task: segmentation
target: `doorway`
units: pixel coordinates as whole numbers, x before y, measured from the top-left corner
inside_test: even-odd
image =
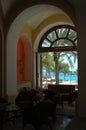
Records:
[[[40,85],[42,87],[40,88],[46,89],[48,88],[48,84],[54,84],[71,85],[75,85],[75,90],[78,90],[78,54],[77,47],[78,43],[77,38],[77,34],[75,26],[67,25],[59,25],[52,28],[45,33],[41,39],[38,47],[38,51],[36,54],[36,69],[37,67],[36,71],[36,75],[38,75],[36,80],[37,82],[37,89]],[[75,102],[77,101],[72,102],[71,106],[69,106],[69,104],[65,102],[64,104],[67,105],[67,108],[72,108],[73,106],[74,115],[75,113]],[[63,111],[60,108],[61,112],[60,110],[61,114],[60,112],[61,115]]]

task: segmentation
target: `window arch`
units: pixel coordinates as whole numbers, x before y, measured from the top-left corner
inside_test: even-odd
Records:
[[[74,26],[68,25],[60,25],[53,27],[53,28],[47,31],[41,39],[38,49],[38,52],[48,52],[59,51],[57,52],[62,51],[76,51],[77,49],[77,35],[76,28]]]

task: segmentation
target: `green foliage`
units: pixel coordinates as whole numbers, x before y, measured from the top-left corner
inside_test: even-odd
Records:
[[[74,67],[74,65],[77,60],[77,52],[75,51],[66,52],[68,51],[60,53],[59,59],[60,58],[62,60],[64,60],[64,62],[68,63],[72,70]]]
[[[61,60],[60,62],[59,60],[58,65],[59,63],[58,68],[59,72],[68,73],[69,71],[69,64],[65,63],[64,64]]]
[[[77,53],[75,52],[63,52],[58,54],[60,55],[58,57],[57,55],[58,65],[58,72],[68,73],[70,70],[70,66],[72,69],[75,62],[77,59]],[[42,56],[42,63],[43,69],[45,69],[49,74],[50,72],[55,70],[55,63],[54,59],[53,55],[54,57],[53,53],[43,53]],[[68,61],[68,62],[65,60],[66,58]]]
[[[44,69],[47,69],[45,70],[49,73],[54,70],[55,65],[53,60],[52,53],[43,53],[42,56],[42,65]]]
[[[55,62],[53,57],[53,53],[43,53],[42,56],[42,65],[45,70],[49,73],[50,73],[50,72],[55,70]],[[64,63],[63,60],[58,60],[58,71],[60,72],[67,73],[69,70],[69,64],[68,63]]]

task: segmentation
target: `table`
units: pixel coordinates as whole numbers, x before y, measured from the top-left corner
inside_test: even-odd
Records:
[[[10,105],[6,105],[0,108],[0,112],[2,116],[2,120],[4,120],[2,121],[4,124],[4,121],[8,121],[12,121],[13,124],[15,124],[15,121],[18,116],[18,112],[21,112],[21,108],[19,107],[15,104],[8,104]]]
[[[1,109],[2,111],[7,112],[15,112],[20,111],[21,108],[15,104],[9,104],[7,105]]]
[[[7,102],[0,102],[0,130],[3,130],[3,113],[2,109],[10,103]]]

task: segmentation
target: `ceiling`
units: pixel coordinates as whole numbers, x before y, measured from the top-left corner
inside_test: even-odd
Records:
[[[21,16],[22,18],[22,22],[24,18],[23,17],[29,17],[27,18],[26,19],[26,23],[28,23],[31,29],[35,29],[40,23],[49,17],[53,15],[59,14],[63,14],[67,16],[69,15],[65,12],[65,11],[55,5],[58,5],[59,5],[60,1],[63,3],[61,4],[64,4],[64,0],[53,0],[55,1],[51,0],[43,0],[45,1],[44,3],[46,3],[46,2],[47,1],[47,3],[47,4],[45,4],[44,4],[40,1],[42,0],[36,0],[38,1],[33,0],[32,3],[30,2],[32,1],[24,0],[1,0],[1,4],[3,13],[3,16],[6,17],[5,24],[9,29],[10,25],[14,20],[16,18],[19,16]],[[70,6],[70,9],[73,4],[73,0],[65,0],[66,3],[67,1]],[[25,6],[26,6],[28,7],[25,7],[22,10],[21,7],[24,6],[25,3]],[[70,10],[70,13],[73,12],[69,9],[68,8],[68,13]],[[43,4],[40,4],[38,4],[35,2],[42,3]],[[30,5],[31,4],[31,5],[32,6],[27,6]],[[21,22],[20,20],[19,25]],[[48,4],[49,2],[51,3],[49,4]],[[64,7],[64,5],[61,6]],[[66,6],[65,9],[66,11]],[[29,8],[29,13],[28,11]],[[56,4],[55,3],[56,1]],[[36,4],[33,4],[34,3]],[[27,14],[28,13],[30,14]]]
[[[3,15],[6,16],[10,9],[13,9],[11,7],[15,6],[15,5],[19,4],[20,5],[21,3],[27,3],[27,0],[1,0],[2,11],[3,10]],[[71,6],[73,5],[73,0],[65,0],[65,2],[67,2],[72,5]],[[61,2],[64,1],[64,0],[57,0],[58,2],[61,1]],[[39,0],[40,1],[40,0]],[[55,3],[55,2],[54,3]],[[20,3],[20,4],[19,4]],[[64,6],[64,5],[63,6]]]

